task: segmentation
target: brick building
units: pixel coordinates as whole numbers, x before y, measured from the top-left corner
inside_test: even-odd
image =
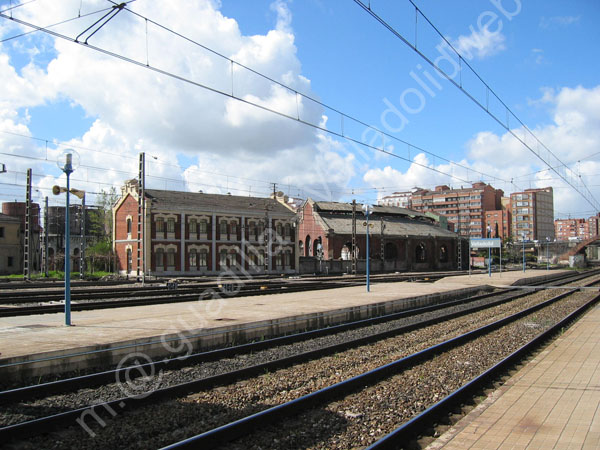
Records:
[[[511,236],[511,213],[510,208],[498,210],[488,211],[485,212],[485,222],[486,236],[493,238],[498,238],[505,239]],[[491,233],[487,233],[489,229]]]
[[[463,242],[458,235],[439,226],[432,218],[425,214],[401,208],[378,206],[373,206],[369,221],[370,225],[370,257],[382,261],[381,268],[385,270],[447,270],[456,269],[458,265],[458,245]],[[356,249],[352,245],[352,203],[318,202],[308,199],[305,203],[301,212],[298,229],[299,251],[305,257],[314,257],[332,261],[337,260],[350,262],[354,250],[358,259],[365,260],[366,242],[366,225],[361,203],[356,205]],[[466,265],[468,246],[462,249]],[[343,267],[344,272],[349,267]]]
[[[528,189],[522,192],[511,193],[512,231],[516,241],[521,241],[546,240],[547,237],[552,241],[555,237],[553,198],[553,191],[552,187],[538,189]]]
[[[26,223],[27,218],[25,202],[6,202],[2,204],[2,214],[16,219],[18,224],[19,254],[18,258],[13,255],[12,262],[16,266],[12,266],[11,273],[23,273],[24,268]],[[31,203],[31,223],[29,244],[30,248],[29,257],[30,255],[29,266],[31,273],[41,271],[41,252],[40,237],[42,229],[40,225],[40,206],[36,203]],[[14,237],[11,232],[11,240]],[[4,218],[5,222],[9,219]]]
[[[554,221],[556,240],[559,241],[586,240],[598,235],[598,216],[592,216],[586,220],[582,218],[572,219],[558,219]]]
[[[24,272],[22,263],[23,255],[21,224],[19,218],[0,213],[0,274],[16,274]]]
[[[143,236],[145,255],[141,256],[140,270],[143,270],[145,260],[146,273],[159,276],[217,274],[227,271],[239,272],[244,270],[252,274],[271,273],[296,273],[298,268],[295,213],[285,205],[284,199],[263,198],[146,189],[145,194],[145,228]],[[117,260],[117,268],[121,274],[136,275],[138,270],[137,255],[138,195],[137,180],[129,180],[122,189],[122,196],[113,209],[113,245]]]
[[[446,185],[438,186],[433,190],[419,189],[412,194],[412,209],[423,212],[430,211],[448,218],[449,227],[461,235],[476,238],[484,237],[486,233],[485,213],[489,211],[502,210],[501,200],[504,192],[482,182],[476,182],[469,188],[452,189]]]

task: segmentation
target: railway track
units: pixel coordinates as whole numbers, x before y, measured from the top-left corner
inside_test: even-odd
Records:
[[[271,373],[276,370],[280,371],[290,370],[294,371],[304,364],[320,364],[317,362],[324,358],[337,359],[336,355],[352,352],[356,353],[360,360],[362,355],[361,365],[369,364],[371,352],[375,352],[375,350],[365,350],[374,346],[378,346],[381,341],[395,340],[396,344],[387,344],[394,348],[397,346],[397,339],[406,339],[406,336],[412,336],[413,333],[424,333],[429,338],[425,339],[422,337],[413,340],[413,345],[406,348],[412,348],[416,345],[421,345],[430,339],[439,340],[440,328],[445,326],[450,323],[454,324],[452,330],[446,329],[443,334],[451,333],[456,334],[462,329],[475,320],[479,323],[482,319],[474,319],[473,315],[482,314],[487,311],[487,318],[485,321],[493,321],[499,313],[497,308],[505,309],[516,302],[515,298],[508,300],[508,293],[503,293],[504,299],[496,298],[492,296],[486,296],[486,298],[480,298],[472,302],[462,302],[468,305],[461,309],[461,305],[453,305],[447,308],[445,312],[441,313],[433,311],[423,311],[419,312],[413,311],[411,316],[402,318],[401,320],[408,320],[420,318],[416,323],[395,324],[386,330],[375,333],[370,333],[370,336],[365,336],[344,342],[328,345],[327,349],[322,342],[317,343],[315,349],[300,355],[296,354],[283,358],[275,359],[271,361],[247,366],[236,371],[231,371],[206,377],[198,378],[197,374],[193,375],[194,380],[186,383],[177,383],[155,389],[153,393],[148,395],[143,390],[144,398],[139,399],[139,393],[137,393],[137,399],[131,396],[126,398],[120,397],[116,397],[95,407],[84,404],[83,406],[65,411],[65,404],[71,401],[71,406],[78,401],[81,403],[81,397],[85,400],[89,400],[89,395],[78,393],[69,395],[70,400],[62,397],[63,406],[58,408],[48,406],[49,401],[51,405],[57,397],[29,402],[24,402],[27,397],[25,389],[11,394],[1,393],[6,395],[4,397],[0,394],[0,399],[3,403],[3,409],[5,412],[3,415],[3,420],[10,416],[11,412],[18,411],[22,408],[28,411],[30,415],[33,410],[41,411],[56,410],[62,410],[57,414],[53,414],[46,417],[38,417],[25,422],[17,423],[5,426],[0,431],[0,438],[4,440],[25,435],[26,436],[30,435],[34,432],[55,429],[62,426],[66,423],[74,423],[82,414],[103,415],[107,417],[113,416],[112,412],[119,414],[126,409],[137,408],[148,405],[141,409],[149,408],[159,400],[169,399],[183,396],[184,400],[166,400],[169,402],[175,402],[180,408],[182,404],[186,407],[190,404],[189,392],[195,392],[202,391],[207,395],[216,390],[211,388],[216,385],[233,386],[233,394],[236,399],[235,391],[239,383],[244,383],[240,379],[249,379],[249,377],[256,377],[259,373],[263,373],[264,379],[264,371],[267,370]],[[304,396],[297,396],[304,391],[311,388],[311,383],[308,387],[304,385],[303,387],[295,389],[283,389],[277,394],[281,398],[281,391],[288,393],[298,391],[296,392],[294,401]],[[541,292],[533,295],[519,295],[522,301],[531,303],[534,300],[527,300],[528,298],[547,294]],[[248,409],[253,411],[257,409],[266,411],[270,408],[265,408],[258,405],[249,405]],[[348,378],[348,373],[335,373],[334,379],[343,378],[353,379],[353,377]],[[259,359],[269,358],[264,355],[259,355],[259,350],[254,349],[252,355],[257,355]],[[175,379],[181,378],[180,369],[173,370]],[[43,387],[34,395],[32,395],[28,398],[33,398],[43,394],[44,389]],[[275,413],[271,413],[276,417],[281,418],[281,410],[277,409]],[[9,403],[20,397],[20,403],[15,406]],[[228,431],[224,433],[228,438],[234,436],[235,433]],[[544,308],[544,306],[540,306],[538,301],[534,307],[538,310]],[[465,317],[466,312],[465,308],[471,309],[469,310],[470,317]],[[317,383],[318,384],[327,383],[331,384],[331,379]],[[560,301],[560,298],[555,298],[549,305]],[[361,386],[364,380],[350,383],[350,384],[357,383]],[[378,354],[387,354],[389,351],[378,351]],[[159,445],[164,445],[165,441],[164,435]],[[454,337],[460,342],[468,338],[462,338]],[[99,395],[107,395],[107,391],[101,391]],[[314,397],[311,397],[307,404],[312,404]],[[372,328],[376,325],[370,324],[366,329]],[[260,418],[261,425],[267,421]],[[326,373],[334,369],[330,368],[324,371]],[[281,345],[277,345],[276,349],[282,349]],[[572,294],[575,290],[573,290],[564,295]],[[99,398],[95,398],[92,403],[97,402]],[[392,352],[392,356],[396,356],[397,352]],[[306,379],[297,381],[306,383]],[[384,374],[390,369],[383,369]],[[216,388],[217,393],[223,388]],[[227,397],[224,392],[220,397]],[[247,353],[241,353],[241,356],[248,355]],[[256,424],[249,426],[254,429]],[[166,372],[166,366],[161,369]],[[317,339],[323,339],[326,338],[322,336]],[[51,392],[49,386],[47,394]],[[514,319],[505,319],[509,322]],[[434,352],[440,350],[439,346]],[[63,384],[63,389],[68,385]],[[213,442],[216,442],[222,438],[219,438]],[[370,368],[367,373],[374,369]],[[421,356],[415,358],[420,360]],[[292,369],[285,369],[288,367],[292,367]],[[72,389],[68,386],[66,390]],[[515,293],[510,294],[516,297]],[[384,324],[389,325],[389,321]],[[302,342],[307,341],[302,338]],[[357,346],[361,346],[358,351]],[[214,435],[209,439],[214,439]],[[279,377],[274,374],[273,377]],[[222,427],[227,424],[221,424]],[[478,301],[480,304],[475,305]],[[12,400],[9,395],[13,396]],[[411,333],[407,333],[410,329]],[[235,355],[227,355],[231,357]],[[205,362],[202,366],[206,366]],[[114,372],[111,376],[115,376]],[[191,360],[190,363],[195,361]]]
[[[71,311],[77,311],[193,301],[209,299],[216,296],[237,297],[327,289],[364,284],[365,276],[354,277],[330,277],[314,279],[292,279],[284,281],[274,280],[253,280],[241,282],[235,279],[216,282],[182,284],[174,290],[169,290],[166,284],[149,286],[131,286],[106,288],[100,285],[95,288],[90,287],[73,289],[71,293]],[[33,290],[0,291],[0,317],[9,317],[53,313],[64,311],[64,292],[57,288],[42,290],[37,288]],[[437,273],[380,275],[372,276],[373,282],[424,281],[434,281],[447,276],[465,274],[461,272],[435,272]]]

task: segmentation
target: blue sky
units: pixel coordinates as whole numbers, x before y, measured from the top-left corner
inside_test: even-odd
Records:
[[[595,46],[600,42],[600,3],[589,1],[415,1],[416,5],[505,103],[558,159],[540,153],[554,165],[564,162],[573,178],[568,180],[587,195],[582,196],[518,142],[480,108],[352,0],[242,1],[183,0],[162,5],[145,0],[131,2],[130,9],[274,80],[349,116],[342,121],[340,115],[235,64],[232,81],[231,62],[159,28],[124,10],[89,40],[90,44],[218,90],[223,91],[281,113],[298,117],[322,129],[311,127],[172,78],[40,32],[5,40],[31,29],[0,17],[0,77],[5,88],[0,100],[0,162],[7,164],[8,172],[0,175],[0,201],[22,200],[25,168],[33,167],[37,200],[48,194],[51,185],[64,182],[53,160],[67,146],[79,151],[82,165],[73,176],[73,183],[89,192],[93,203],[95,194],[136,176],[139,151],[147,152],[149,187],[266,196],[273,181],[290,196],[373,202],[392,191],[446,184],[455,187],[482,180],[508,193],[531,187],[555,187],[555,216],[587,217],[596,213],[600,190],[596,180],[600,170],[600,69]],[[35,1],[12,10],[13,17],[41,27],[111,6],[106,0]],[[371,9],[414,44],[416,11],[409,1],[371,0]],[[417,48],[433,61],[440,57],[440,38],[418,14],[416,32]],[[342,132],[346,135],[381,148],[382,142],[374,128],[431,153],[424,154],[386,136],[384,150],[411,161],[384,154],[323,131]],[[463,64],[453,79],[485,104],[486,89]],[[57,32],[73,38],[101,16],[92,15],[52,28]],[[520,137],[524,132],[512,116],[508,126]],[[504,120],[507,112],[492,100],[491,109]],[[454,67],[441,59],[440,67],[448,72]],[[1,1],[1,10],[19,3]],[[373,129],[351,122],[355,117]]]

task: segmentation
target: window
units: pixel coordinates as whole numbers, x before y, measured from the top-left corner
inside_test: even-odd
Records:
[[[220,256],[219,263],[222,268],[226,267],[227,263],[227,250],[221,250],[219,256]]]
[[[225,221],[220,221],[219,225],[220,227],[220,231],[221,237],[223,237],[227,235],[227,222]]]
[[[131,218],[127,218],[127,234],[131,234],[132,230],[132,220]]]
[[[426,260],[426,250],[425,245],[422,243],[416,247],[415,252],[416,262],[425,262]]]
[[[175,219],[173,218],[168,218],[167,223],[167,232],[170,233],[174,233],[175,231]]]
[[[132,270],[132,249],[127,249],[127,273],[130,273]]]
[[[289,267],[291,266],[291,252],[290,250],[286,250],[284,253],[284,266]]]
[[[168,267],[172,267],[175,266],[175,249],[171,248],[170,247],[167,251],[167,265]]]
[[[278,251],[275,257],[275,265],[278,267],[282,266],[282,253]]]
[[[206,234],[207,232],[207,221],[205,220],[200,220],[199,225],[199,232],[202,234]]]
[[[287,240],[289,240],[291,236],[291,228],[290,224],[286,224],[284,228],[284,235]]]
[[[278,223],[276,226],[276,233],[278,237],[281,237],[283,233],[283,229],[281,223]]]
[[[7,259],[7,265],[8,267],[12,267],[14,263],[13,257],[12,256],[8,256]]]
[[[230,225],[230,232],[231,236],[235,238],[237,235],[237,223],[233,222]]]
[[[197,250],[195,249],[191,249],[189,253],[189,267],[193,269],[197,267]]]
[[[198,257],[199,266],[203,268],[206,268],[207,266],[207,257],[208,253],[206,249],[201,249],[199,253],[199,259]]]
[[[189,225],[189,232],[192,234],[196,234],[197,232],[197,220],[195,219],[191,219]]]
[[[235,249],[231,249],[228,253],[227,258],[227,263],[228,267],[233,267],[237,266],[237,252]]]
[[[448,251],[446,246],[444,245],[443,244],[440,248],[440,262],[444,263],[447,262],[448,262]]]
[[[164,219],[162,218],[157,218],[156,223],[156,231],[159,232],[164,232]]]
[[[249,239],[256,239],[257,228],[255,222],[249,222]]]
[[[160,248],[156,250],[156,264],[157,268],[163,268],[164,264],[164,249]]]
[[[4,227],[0,227],[0,238],[3,238],[4,236]]]

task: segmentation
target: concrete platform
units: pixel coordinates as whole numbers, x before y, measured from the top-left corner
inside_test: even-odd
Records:
[[[466,276],[447,277],[434,283],[403,282],[374,284],[368,294],[362,286],[299,293],[277,294],[243,298],[227,297],[203,301],[72,312],[72,327],[64,326],[64,313],[0,319],[0,376],[9,378],[31,376],[103,365],[117,364],[133,352],[149,358],[167,357],[189,351],[196,351],[328,325],[452,300],[458,296],[515,284],[527,279],[553,277],[562,273],[557,271],[527,270],[527,272],[509,272]]]
[[[552,343],[484,402],[428,447],[428,450],[503,449],[600,449],[600,306],[596,306],[558,339]]]

